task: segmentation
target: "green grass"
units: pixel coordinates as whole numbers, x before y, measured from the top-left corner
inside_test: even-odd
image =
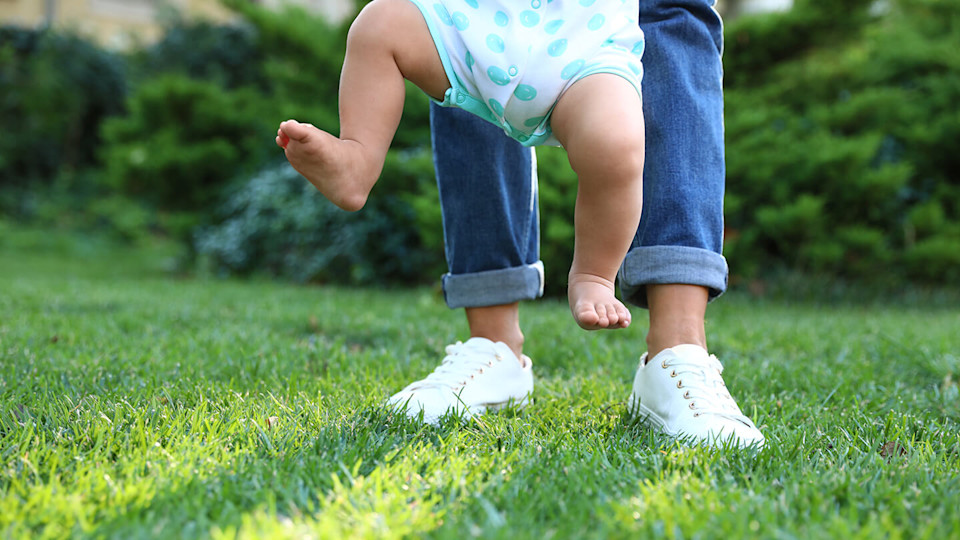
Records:
[[[645,327],[643,312],[636,311],[634,329],[601,334],[578,331],[561,302],[541,301],[523,306],[526,352],[535,360],[536,402],[526,409],[428,428],[391,416],[380,406],[388,395],[434,368],[447,344],[466,335],[462,313],[448,310],[435,290],[385,291],[171,278],[163,250],[129,250],[8,227],[0,231],[0,537],[112,537],[313,538],[427,536],[441,538],[960,538],[960,399],[959,312],[955,304],[909,302],[857,304],[775,301],[732,292],[710,307],[708,332],[712,349],[725,364],[727,385],[767,436],[767,449],[758,455],[682,448],[635,423],[626,415],[626,402]]]

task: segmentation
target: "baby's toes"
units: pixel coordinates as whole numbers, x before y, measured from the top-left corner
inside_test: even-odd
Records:
[[[598,320],[597,324],[601,327],[608,327],[611,323],[611,316],[616,314],[612,312],[608,306],[604,304],[597,304],[595,308],[598,315]]]
[[[622,315],[614,304],[605,304],[605,310],[607,314],[608,322],[608,327],[619,326],[622,320]]]
[[[591,304],[581,303],[576,311],[576,317],[577,321],[581,326],[592,327],[599,324],[600,318],[595,306]]]

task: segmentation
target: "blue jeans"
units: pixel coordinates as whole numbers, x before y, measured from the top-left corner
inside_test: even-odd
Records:
[[[647,308],[645,284],[687,284],[708,287],[711,300],[726,290],[728,267],[722,253],[724,178],[722,67],[722,22],[709,1],[640,0],[640,25],[647,39],[644,54],[643,107],[646,125],[643,213],[639,228],[618,276],[624,300]],[[461,110],[432,106],[431,117],[434,153],[443,217],[448,274],[443,276],[443,289],[449,307],[478,307],[507,304],[540,296],[543,290],[543,267],[540,258],[535,158],[531,150],[506,137],[499,128]]]

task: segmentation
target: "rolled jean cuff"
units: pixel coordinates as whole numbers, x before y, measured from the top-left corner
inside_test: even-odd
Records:
[[[646,285],[653,284],[684,284],[702,286],[708,288],[710,301],[721,295],[727,289],[728,266],[725,258],[716,252],[700,248],[680,246],[650,246],[633,248],[626,257],[619,273],[619,282],[622,296],[626,301],[643,308],[648,308]]]
[[[446,303],[450,308],[473,307],[482,307],[509,304],[523,300],[530,300],[543,296],[544,272],[542,261],[538,261],[533,264],[494,270],[463,274],[445,274],[442,279],[442,284]]]

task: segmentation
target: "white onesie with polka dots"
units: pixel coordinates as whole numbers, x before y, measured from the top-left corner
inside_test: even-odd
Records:
[[[560,145],[551,133],[549,117],[560,95],[574,82],[594,73],[612,73],[623,77],[635,86],[639,94],[642,75],[641,57],[645,40],[637,22],[639,0],[411,0],[422,12],[435,43],[451,86],[440,105],[461,107],[501,127],[507,134],[525,145]]]

